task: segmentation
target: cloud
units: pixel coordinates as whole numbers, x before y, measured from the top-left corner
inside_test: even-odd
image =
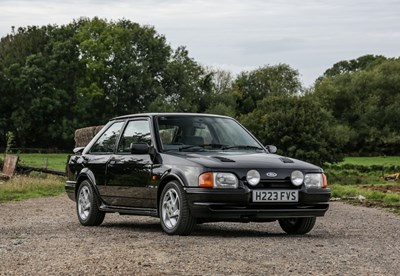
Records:
[[[370,0],[342,0],[332,1],[310,0],[296,1],[274,0],[265,1],[259,0],[222,0],[218,1],[204,0],[138,0],[134,1],[124,0],[66,0],[62,1],[26,0],[0,1],[0,35],[4,36],[11,31],[11,26],[43,25],[52,24],[66,24],[81,16],[90,17],[97,16],[111,20],[125,18],[142,24],[155,26],[158,32],[165,35],[169,43],[174,47],[185,45],[193,57],[202,64],[231,70],[236,73],[268,64],[286,63],[300,71],[304,84],[309,85],[328,68],[340,60],[353,59],[365,54],[381,54],[392,57],[400,55],[400,31],[398,27],[400,20],[400,2],[391,0],[374,1]]]

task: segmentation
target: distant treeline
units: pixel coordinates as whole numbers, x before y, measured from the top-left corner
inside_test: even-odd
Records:
[[[118,115],[143,112],[192,112],[226,114],[237,118],[265,144],[275,144],[280,149],[279,153],[320,164],[327,161],[332,162],[340,160],[344,154],[366,155],[385,154],[400,155],[400,59],[369,55],[348,61],[340,61],[326,71],[311,88],[304,88],[299,79],[298,71],[285,64],[268,65],[233,76],[230,72],[204,67],[190,57],[185,47],[171,48],[163,35],[158,34],[153,27],[140,25],[129,20],[109,21],[97,18],[82,18],[67,25],[18,28],[0,40],[0,147],[43,148],[71,149],[74,144],[73,137],[75,128],[104,124],[108,119]]]

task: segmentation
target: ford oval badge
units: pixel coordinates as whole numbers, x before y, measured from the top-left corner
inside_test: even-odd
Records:
[[[273,172],[268,172],[265,174],[269,177],[276,177],[277,175],[277,173]]]

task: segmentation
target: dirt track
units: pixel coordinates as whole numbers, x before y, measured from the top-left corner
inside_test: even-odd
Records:
[[[276,223],[258,224],[253,223],[245,224],[228,223],[206,224],[198,226],[192,235],[187,237],[169,236],[162,232],[158,219],[144,217],[122,216],[109,213],[101,227],[81,227],[75,215],[74,203],[65,196],[58,197],[36,199],[14,203],[0,204],[0,275],[18,274],[33,275],[86,275],[101,274],[112,275],[116,274],[157,275],[195,274],[202,275],[226,274],[245,275],[261,274],[306,275],[400,275],[400,216],[380,210],[361,207],[356,207],[335,202],[325,217],[319,219],[313,231],[305,236],[286,236]]]

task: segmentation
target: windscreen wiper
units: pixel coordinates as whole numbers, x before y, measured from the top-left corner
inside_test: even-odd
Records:
[[[189,146],[184,146],[179,148],[179,151],[184,151],[188,150],[193,151],[191,150],[196,151],[205,151],[205,149],[200,145],[187,145]]]
[[[179,151],[190,149],[201,148],[205,150],[206,149],[210,148],[214,149],[214,148],[218,149],[222,149],[227,146],[227,145],[212,143],[210,144],[192,145],[184,146],[179,148]]]
[[[223,150],[230,149],[250,149],[259,150],[263,150],[263,148],[255,146],[247,145],[232,145],[230,146],[226,146],[222,148]]]
[[[227,145],[212,143],[210,144],[205,144],[199,145],[200,147],[207,148],[216,148],[220,149],[218,148],[223,148],[227,146]]]

